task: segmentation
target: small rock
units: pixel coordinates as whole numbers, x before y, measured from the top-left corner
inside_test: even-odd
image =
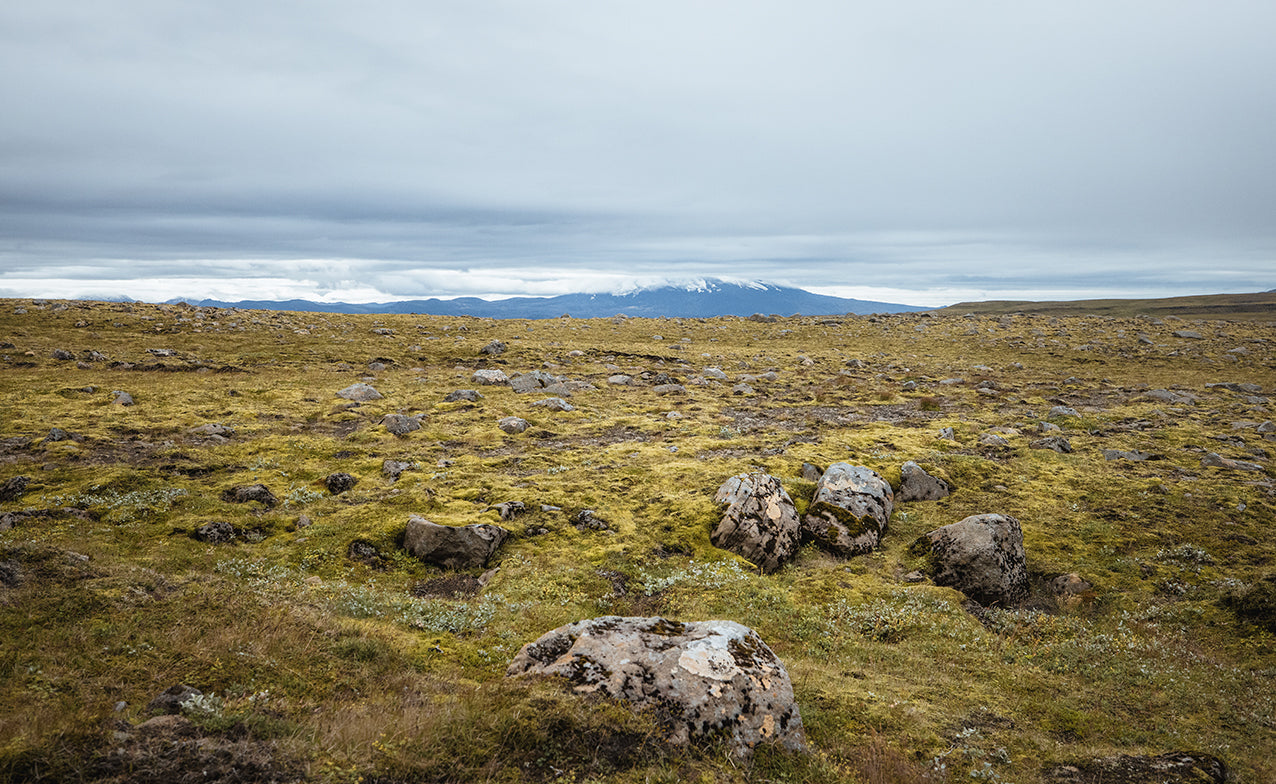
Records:
[[[1210,452],[1205,455],[1201,461],[1202,466],[1209,467],[1216,467],[1231,470],[1258,471],[1264,471],[1263,466],[1256,463],[1225,458],[1216,453]]]
[[[409,433],[421,429],[420,421],[416,418],[400,414],[389,414],[383,418],[382,423],[391,434],[398,436],[405,436]]]
[[[1069,573],[1060,576],[1051,581],[1051,591],[1057,596],[1074,596],[1084,593],[1093,589],[1093,585],[1075,573]]]
[[[127,407],[135,404],[134,400],[130,394],[123,391],[116,390],[111,393],[115,396],[111,404]]]
[[[616,374],[608,377],[607,382],[609,385],[618,386],[626,386],[631,384],[633,380],[631,376],[622,374]]]
[[[523,502],[517,501],[508,501],[496,505],[492,508],[498,511],[499,516],[502,521],[510,521],[527,512],[526,506]]]
[[[802,466],[800,475],[803,480],[811,482],[818,482],[824,473],[824,469],[814,464],[805,461]]]
[[[335,393],[339,397],[350,400],[360,402],[368,402],[382,399],[383,396],[369,384],[362,382],[358,382],[347,387]]]
[[[604,520],[596,515],[593,510],[585,509],[580,511],[571,518],[571,522],[578,530],[585,531],[589,530],[596,531],[602,531],[611,530],[609,524]]]
[[[503,354],[507,349],[507,345],[500,340],[494,339],[479,350],[480,354],[493,356]]]
[[[222,544],[232,541],[235,537],[234,527],[230,523],[223,521],[213,521],[197,528],[194,533],[195,539],[212,544]]]
[[[296,528],[300,530],[309,527],[313,524],[311,518],[304,514],[300,514],[295,524]]]
[[[1215,383],[1207,383],[1205,387],[1210,389],[1219,388],[1243,394],[1259,394],[1263,391],[1261,385],[1253,383],[1221,382]]]
[[[994,433],[984,433],[979,438],[977,442],[980,446],[995,448],[1006,448],[1010,446],[1010,442],[1006,438]]]
[[[477,402],[485,397],[473,389],[463,389],[451,392],[444,397],[444,402],[457,402],[462,401]]]
[[[31,481],[30,477],[20,475],[12,477],[0,485],[0,502],[14,502],[19,500],[25,492]]]
[[[525,432],[529,426],[529,422],[523,418],[513,416],[500,419],[497,424],[500,429],[505,432],[511,434],[519,434]]]
[[[1068,439],[1061,435],[1052,435],[1030,442],[1029,447],[1033,449],[1046,449],[1062,453],[1071,453],[1073,449]]]
[[[1070,407],[1061,405],[1058,405],[1051,408],[1047,416],[1051,418],[1062,417],[1080,417],[1079,413],[1074,409]]]
[[[327,476],[324,481],[326,487],[332,495],[339,495],[353,489],[357,482],[357,478],[348,473],[338,472]]]
[[[499,385],[508,385],[509,379],[507,375],[502,371],[498,369],[481,369],[474,372],[472,379],[475,383],[492,386]]]
[[[64,361],[74,360],[75,358],[74,354],[63,349],[55,349],[51,355],[53,359]]]
[[[147,711],[151,713],[160,713],[172,715],[179,714],[183,703],[197,697],[202,697],[203,693],[196,689],[184,684],[176,684],[153,698],[147,706]]]
[[[261,503],[269,509],[278,503],[277,497],[267,488],[261,484],[237,486],[223,492],[221,497],[225,501],[236,503],[257,502]]]
[[[914,570],[902,576],[903,581],[907,583],[918,583],[925,582],[927,578],[921,571]]]
[[[1104,449],[1102,453],[1106,461],[1111,461],[1123,459],[1135,462],[1139,462],[1162,459],[1160,455],[1139,450],[1127,451],[1112,449]]]
[[[1172,332],[1173,336],[1183,339],[1201,340],[1205,337],[1198,332],[1190,330],[1180,330]]]
[[[740,383],[732,387],[732,394],[736,396],[745,396],[754,394],[754,390],[748,383]]]
[[[728,377],[724,371],[716,367],[708,367],[703,370],[701,374],[706,379],[722,381],[727,381]]]
[[[944,427],[936,434],[938,439],[956,441],[955,431],[953,427]]]
[[[1038,423],[1038,432],[1043,434],[1054,433],[1058,433],[1062,432],[1062,428],[1055,424],[1048,422],[1042,421]]]
[[[1176,392],[1164,389],[1155,389],[1144,393],[1143,398],[1147,400],[1169,404],[1182,405],[1195,405],[1198,399],[1193,395],[1186,393]]]
[[[664,384],[653,387],[652,391],[659,396],[678,395],[686,394],[687,390],[682,384]]]
[[[900,491],[896,500],[904,502],[939,500],[950,495],[951,489],[948,483],[942,479],[932,476],[923,469],[914,461],[907,461],[901,468],[901,478]]]
[[[233,435],[235,431],[233,429],[220,424],[209,423],[203,425],[194,427],[187,430],[188,434],[198,435],[217,436],[227,438]]]
[[[382,471],[384,475],[393,480],[397,481],[402,473],[415,467],[415,463],[389,459],[383,461]]]
[[[532,406],[545,408],[552,411],[565,412],[575,411],[575,407],[568,403],[560,397],[550,397],[532,403]]]

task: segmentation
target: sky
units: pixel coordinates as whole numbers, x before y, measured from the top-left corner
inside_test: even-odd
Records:
[[[677,0],[342,1],[0,0],[0,297],[288,299],[362,302],[457,296],[502,297],[624,290],[708,278],[768,281],[834,295],[929,306],[972,300],[1168,296],[1276,290],[1276,4],[1268,0],[964,0],[824,1]]]

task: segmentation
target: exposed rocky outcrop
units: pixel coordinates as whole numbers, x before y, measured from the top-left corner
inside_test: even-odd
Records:
[[[1013,605],[1026,597],[1028,589],[1028,578],[1022,532],[1019,522],[1014,517],[998,514],[982,514],[968,517],[958,522],[938,528],[915,541],[911,547],[914,555],[925,555],[927,563],[925,570],[936,584],[955,588],[982,605]]]
[[[408,521],[404,539],[405,549],[421,560],[451,569],[464,569],[484,567],[509,535],[508,530],[492,524],[481,524],[456,527],[436,524],[414,514]]]
[[[777,478],[762,472],[731,476],[719,489],[714,499],[717,504],[726,506],[723,517],[711,535],[712,545],[733,552],[756,564],[763,572],[774,572],[795,555],[800,543],[800,524],[793,502]]]
[[[721,738],[733,755],[747,758],[760,743],[775,743],[794,750],[806,748],[802,722],[786,669],[772,651],[751,629],[731,621],[676,622],[660,618],[631,618],[608,616],[561,626],[522,648],[507,668],[507,676],[559,676],[577,693],[603,695],[640,709],[651,709],[672,745],[685,745],[694,740]]]
[[[843,461],[829,465],[818,483],[811,503],[801,522],[802,537],[843,558],[864,554],[875,548],[886,531],[893,510],[894,494],[888,482],[874,471],[864,466],[853,466]]]

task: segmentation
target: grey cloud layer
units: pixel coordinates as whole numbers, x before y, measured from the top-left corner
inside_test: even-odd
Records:
[[[855,285],[877,263],[928,287],[1029,288],[1140,288],[1175,275],[1185,285],[1234,290],[1276,286],[1276,84],[1276,5],[1267,2],[1030,4],[669,2],[259,3],[178,4],[132,0],[91,4],[50,1],[0,7],[0,237],[1,288],[35,276],[127,277],[142,259],[148,276],[191,274],[178,260],[256,259],[252,274],[289,273],[294,259],[367,260],[343,271],[400,289],[421,281],[411,270],[516,270],[543,266],[587,275],[736,274],[814,285]]]

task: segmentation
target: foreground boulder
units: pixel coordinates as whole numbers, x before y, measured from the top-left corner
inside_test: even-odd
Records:
[[[800,544],[800,525],[794,504],[778,479],[762,471],[732,476],[717,491],[714,502],[727,507],[723,517],[711,535],[711,541],[714,546],[731,551],[755,564],[764,572],[773,572],[794,556]]]
[[[694,739],[723,738],[735,756],[748,756],[759,743],[774,742],[796,751],[806,748],[802,723],[787,671],[769,647],[750,629],[732,621],[677,622],[659,618],[607,616],[562,626],[523,647],[508,667],[507,676],[559,676],[566,679],[576,693],[598,693],[641,709],[651,709],[673,745],[685,745]]]
[[[997,514],[982,514],[968,517],[956,523],[941,527],[919,538],[912,545],[913,553],[927,557],[927,572],[935,584],[955,588],[982,605],[1013,605],[1027,596],[1028,578],[1021,526],[1013,516]]]
[[[866,467],[840,462],[829,466],[818,482],[813,500],[801,522],[802,535],[835,555],[847,557],[868,553],[878,545],[893,511],[894,495],[889,483],[877,473]]]
[[[483,568],[510,534],[505,528],[491,524],[480,524],[457,527],[440,525],[414,515],[408,521],[404,542],[405,549],[421,560],[450,569]]]

